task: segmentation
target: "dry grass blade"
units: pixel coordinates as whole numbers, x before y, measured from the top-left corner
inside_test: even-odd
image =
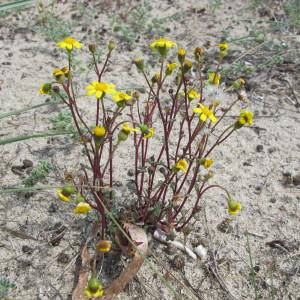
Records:
[[[81,255],[81,267],[79,275],[78,282],[72,294],[72,300],[84,300],[86,299],[84,295],[84,289],[86,288],[90,271],[89,266],[88,268],[91,259],[87,247],[87,245],[84,245]]]
[[[137,273],[141,267],[144,261],[144,257],[139,253],[146,255],[148,248],[148,241],[146,233],[143,229],[137,226],[132,224],[127,223],[123,225],[125,229],[128,233],[131,239],[137,244],[136,247],[139,251],[135,251],[131,245],[126,241],[126,245],[123,245],[122,241],[126,239],[125,237],[121,238],[120,237],[116,239],[120,245],[121,249],[127,255],[132,255],[132,251],[134,251],[133,259],[131,262],[118,278],[114,280],[109,288],[107,289],[106,296],[100,299],[110,300],[115,298],[118,294],[122,292],[125,287],[134,277]]]

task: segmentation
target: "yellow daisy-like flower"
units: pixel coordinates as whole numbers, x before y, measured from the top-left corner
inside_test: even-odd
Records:
[[[228,213],[231,215],[237,215],[240,211],[242,207],[241,203],[231,198],[228,198],[227,203],[228,201]]]
[[[180,48],[177,53],[179,62],[182,64],[184,62],[186,53],[186,50],[182,48]]]
[[[171,63],[167,65],[165,73],[167,74],[165,75],[171,75],[175,69],[176,69],[177,65],[176,63]]]
[[[67,196],[66,194],[65,196],[62,189],[57,189],[56,191],[57,195],[61,201],[67,202],[71,201],[71,196],[69,195]]]
[[[93,135],[97,137],[101,137],[105,136],[106,132],[106,129],[102,126],[96,126],[92,131]]]
[[[208,119],[210,119],[213,123],[217,122],[218,119],[216,118],[214,114],[209,108],[205,106],[201,103],[199,103],[199,107],[193,109],[193,112],[199,114],[199,119],[204,122]]]
[[[53,72],[53,76],[56,77],[64,75],[64,72],[60,69],[54,69]]]
[[[179,160],[176,164],[175,166],[177,170],[180,170],[184,172],[188,172],[187,171],[189,165],[187,161],[183,159],[181,160]]]
[[[84,295],[89,298],[95,298],[102,297],[104,293],[104,290],[102,285],[99,280],[95,277],[91,277],[91,278],[88,283],[88,287],[84,289]]]
[[[92,82],[91,84],[86,87],[88,97],[95,94],[97,99],[103,98],[105,94],[114,94],[116,93],[115,86],[114,84],[110,84],[102,82]]]
[[[213,165],[214,161],[211,159],[204,158],[203,162],[202,163],[203,167],[206,169],[207,169]]]
[[[245,111],[246,110],[241,110],[240,113],[239,120],[238,118],[238,123],[241,125],[247,124],[251,125],[253,120],[253,112]]]
[[[213,72],[209,72],[208,75],[208,82],[211,84],[218,85],[220,84],[221,76],[219,73]]]
[[[137,128],[131,128],[127,122],[123,124],[121,130],[126,134],[130,134],[132,132],[137,132],[140,130]]]
[[[44,83],[46,84],[42,84],[40,87],[39,92],[41,94],[45,94],[49,95],[50,94],[52,89],[52,85],[49,83]]]
[[[57,43],[57,46],[63,49],[67,49],[68,51],[72,51],[74,47],[75,48],[81,48],[82,46],[82,44],[75,39],[71,37],[68,37],[66,38],[62,41]]]
[[[227,51],[229,47],[228,43],[221,43],[219,44],[218,44],[220,51],[223,52]]]
[[[152,138],[153,137],[155,133],[155,129],[153,128],[149,128],[148,131],[149,132],[142,137],[145,138]]]
[[[92,209],[90,205],[88,203],[84,202],[80,202],[75,208],[74,211],[74,213],[79,214],[86,214]]]
[[[152,49],[167,48],[172,48],[176,46],[177,44],[175,42],[162,38],[159,39],[154,41],[150,44],[150,48]]]
[[[118,103],[118,102],[127,101],[131,100],[132,98],[133,97],[127,94],[128,93],[120,92],[115,92],[117,93],[113,95],[113,100]]]
[[[187,94],[188,96],[189,101],[191,101],[196,98],[200,98],[201,96],[196,90],[192,89],[190,89]]]
[[[100,240],[97,245],[97,248],[100,252],[105,253],[109,252],[110,251],[112,246],[112,242],[109,240]]]

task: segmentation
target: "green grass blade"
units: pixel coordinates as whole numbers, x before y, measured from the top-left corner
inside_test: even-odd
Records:
[[[15,1],[4,3],[5,4],[0,4],[0,11],[4,11],[10,9],[12,9],[27,5],[32,5],[37,1],[33,0],[17,0],[19,1]]]
[[[37,134],[29,135],[23,135],[15,137],[4,139],[0,140],[0,145],[4,145],[21,141],[36,138],[46,137],[62,135],[68,135],[76,133],[73,131],[66,131],[64,132],[46,132]]]
[[[9,188],[5,189],[7,188],[0,189],[0,194],[5,194],[21,192],[25,192],[40,191],[51,190],[59,188],[59,186],[36,186],[32,187],[23,187]]]
[[[58,103],[56,102],[43,102],[43,103],[28,107],[21,109],[16,110],[2,114],[0,115],[0,119],[1,119],[12,116],[16,115],[32,110],[43,106],[48,105],[55,103]]]

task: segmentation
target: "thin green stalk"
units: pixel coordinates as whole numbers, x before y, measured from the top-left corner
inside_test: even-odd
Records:
[[[21,141],[36,138],[46,137],[62,135],[68,135],[76,133],[73,131],[66,131],[64,132],[45,132],[37,134],[29,135],[23,135],[15,137],[4,139],[0,140],[0,145],[4,145]]]
[[[56,103],[58,102],[44,102],[42,103],[28,107],[16,110],[10,112],[4,113],[0,115],[0,119],[1,119],[12,116],[21,114],[22,113],[38,108],[44,106]]]
[[[28,192],[35,191],[50,190],[55,189],[61,187],[59,186],[46,186],[42,185],[44,186],[25,187],[21,187],[11,188],[5,189],[5,188],[0,190],[0,194],[16,193],[19,192]]]
[[[256,283],[256,274],[254,270],[254,266],[253,263],[251,250],[250,245],[248,233],[246,233],[246,237],[247,241],[246,245],[246,249],[249,255],[250,264],[251,270],[251,279],[252,283],[255,293],[255,300],[259,300],[258,291]]]
[[[0,11],[9,10],[7,9],[12,9],[23,6],[28,5],[32,5],[37,1],[33,0],[17,0],[19,1],[7,2],[9,3],[0,4]]]

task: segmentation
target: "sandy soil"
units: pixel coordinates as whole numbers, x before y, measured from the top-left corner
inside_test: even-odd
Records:
[[[228,188],[244,204],[240,216],[231,219],[226,212],[226,205],[219,191],[212,191],[205,196],[202,210],[186,242],[192,247],[202,244],[210,251],[206,261],[194,260],[178,250],[168,249],[150,238],[150,248],[161,260],[163,265],[157,264],[152,256],[118,299],[175,299],[173,293],[149,267],[150,262],[155,268],[184,299],[255,299],[247,244],[247,231],[249,238],[258,291],[262,299],[300,299],[299,207],[300,199],[299,181],[300,163],[300,120],[299,115],[300,87],[299,31],[282,26],[276,30],[270,30],[269,20],[283,16],[277,1],[266,2],[264,6],[252,7],[254,1],[217,1],[185,1],[181,0],[151,1],[151,9],[140,1],[113,3],[109,1],[72,1],[55,1],[52,6],[45,2],[44,7],[31,7],[0,17],[0,114],[46,101],[47,97],[37,94],[40,84],[48,81],[53,68],[65,65],[65,55],[56,49],[55,42],[62,35],[71,34],[85,44],[95,41],[103,48],[112,37],[118,45],[105,80],[127,89],[146,86],[131,63],[133,57],[150,54],[147,44],[165,31],[165,35],[190,51],[197,46],[215,45],[225,33],[233,40],[248,35],[256,28],[266,33],[261,45],[251,38],[232,43],[228,62],[247,62],[248,66],[257,67],[257,71],[246,76],[247,107],[256,113],[253,127],[241,130],[214,153],[214,181]],[[74,216],[67,205],[58,201],[53,190],[43,192],[0,194],[0,278],[6,278],[17,286],[9,292],[8,299],[70,299],[76,280],[76,267],[82,246],[90,230],[92,219]],[[33,162],[35,167],[41,159],[51,162],[55,169],[42,184],[61,185],[65,171],[72,172],[79,163],[84,163],[81,146],[67,136],[32,140],[1,146],[0,181],[2,189],[20,186],[30,169],[17,174],[11,170],[13,166],[22,166],[25,159]],[[61,104],[42,107],[29,112],[1,120],[0,138],[35,133],[53,129],[50,119],[66,109]],[[131,197],[128,187],[128,170],[132,167],[127,157],[131,144],[126,142],[118,155],[122,166],[118,171],[117,203],[122,203]],[[83,87],[93,79],[93,73],[85,67],[88,60],[87,50],[78,53],[78,92],[83,93]],[[127,261],[116,253],[108,255],[101,276],[105,279],[115,277]],[[143,24],[152,24],[154,18],[160,18],[161,29],[156,23],[151,29],[132,22],[132,13],[146,7],[147,19]],[[80,101],[80,106],[88,117],[92,112],[91,101],[84,96]],[[261,66],[279,53],[283,59],[280,64]],[[125,23],[131,31],[128,35],[121,30],[113,32],[112,26],[123,28]],[[49,25],[51,11],[59,22]],[[180,281],[173,280],[167,272],[173,273]],[[228,101],[232,95],[225,94],[223,101]],[[231,113],[236,116],[242,105]],[[112,16],[116,17],[116,25],[112,25]],[[229,72],[226,81],[235,76]],[[213,51],[208,50],[212,63]]]

